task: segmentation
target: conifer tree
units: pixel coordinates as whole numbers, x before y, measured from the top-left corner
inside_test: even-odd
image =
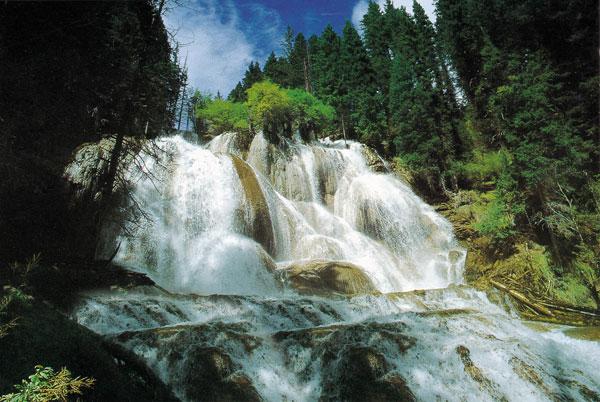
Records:
[[[391,63],[390,50],[391,38],[385,16],[382,12],[378,4],[374,2],[369,2],[368,9],[361,22],[363,29],[366,48],[371,60],[371,63],[375,73],[375,79],[377,84],[379,103],[386,117],[386,123],[389,133],[390,119],[390,113],[388,108],[389,100],[389,84]],[[387,10],[394,9],[389,0],[384,8]]]
[[[288,58],[289,68],[288,86],[292,88],[303,88],[307,89],[309,87],[308,78],[308,48],[306,40],[303,34],[299,33],[295,38],[293,42],[293,46]]]
[[[377,92],[377,85],[374,72],[360,36],[352,24],[348,21],[343,30],[343,36],[340,43],[340,57],[339,61],[341,74],[340,90],[341,102],[343,106],[342,115],[346,120],[350,137],[359,137],[364,141],[379,148],[381,139],[379,135],[383,127],[379,125],[381,118],[381,113],[378,108],[376,96]]]
[[[248,68],[245,73],[243,80],[239,82],[229,95],[227,99],[234,102],[243,102],[247,100],[247,96],[246,92],[254,83],[259,82],[263,80],[263,73],[258,62],[251,62]]]
[[[318,45],[314,54],[313,69],[315,73],[314,85],[317,96],[334,106],[339,104],[340,87],[340,39],[331,25],[327,25],[318,41]]]

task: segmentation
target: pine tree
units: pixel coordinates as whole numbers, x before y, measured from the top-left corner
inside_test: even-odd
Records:
[[[234,102],[243,102],[247,100],[247,96],[246,92],[254,83],[262,81],[264,77],[263,73],[258,62],[251,62],[247,70],[246,71],[242,82],[239,82],[229,95],[227,99]]]
[[[307,43],[303,34],[299,33],[296,37],[293,43],[293,47],[288,59],[289,67],[288,85],[292,88],[308,88],[308,48]]]
[[[350,137],[360,136],[362,140],[378,148],[380,147],[381,138],[379,138],[384,122],[377,104],[377,86],[374,72],[360,36],[352,24],[348,21],[343,30],[343,35],[340,45],[340,58],[339,62],[341,74],[340,92],[341,102],[343,106],[342,115],[346,120],[349,128]]]
[[[228,100],[234,102],[243,102],[244,100],[244,93],[245,91],[243,87],[242,82],[238,82],[237,84],[227,97]]]
[[[363,18],[362,23],[366,48],[370,58],[375,74],[379,98],[378,101],[386,117],[386,124],[388,128],[388,135],[389,137],[390,117],[390,112],[388,108],[389,100],[389,86],[391,62],[390,50],[391,40],[390,33],[386,19],[378,4],[374,2],[370,2],[366,13]],[[394,8],[389,0],[385,7],[387,11]]]
[[[280,79],[279,62],[277,57],[274,52],[271,52],[265,63],[264,68],[264,76],[273,82],[279,84]]]
[[[340,39],[331,25],[328,25],[319,38],[314,56],[313,64],[315,92],[322,99],[332,105],[339,105],[340,79]]]

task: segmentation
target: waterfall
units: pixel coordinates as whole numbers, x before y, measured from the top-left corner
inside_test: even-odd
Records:
[[[567,337],[558,327],[541,334],[521,323],[510,310],[490,302],[487,295],[463,284],[462,274],[466,253],[454,237],[451,225],[393,174],[372,171],[367,161],[365,146],[357,142],[324,141],[306,144],[294,139],[275,146],[258,133],[246,151],[235,133],[226,133],[203,145],[190,144],[178,136],[157,140],[160,156],[140,153],[142,163],[129,165],[126,172],[137,207],[144,212],[110,242],[122,243],[115,260],[123,266],[146,273],[160,286],[86,293],[73,311],[74,319],[138,354],[184,400],[423,400],[510,400],[589,399],[598,396],[600,359],[589,359],[590,351],[600,356],[599,344]],[[74,174],[86,169],[69,167]]]

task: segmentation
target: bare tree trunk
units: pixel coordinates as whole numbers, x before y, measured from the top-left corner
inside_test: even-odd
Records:
[[[305,88],[306,92],[311,93],[312,91],[309,74],[309,67],[307,58],[304,58],[303,63],[304,61],[304,72]]]
[[[563,264],[563,260],[560,254],[560,249],[555,235],[551,228],[548,228],[548,234],[550,238],[551,244],[553,250],[553,254],[558,262],[562,267]],[[544,215],[549,215],[547,204],[547,198],[545,194],[545,190],[542,184],[538,184],[537,188],[537,192],[540,204]]]
[[[124,138],[124,134],[121,129],[120,132],[116,134],[115,143],[111,152],[109,163],[108,167],[104,173],[101,181],[100,190],[101,195],[98,207],[94,215],[93,251],[93,255],[90,256],[92,260],[96,258],[100,241],[100,235],[102,231],[102,222],[112,205],[113,191],[118,171],[119,163],[123,148]]]
[[[342,113],[341,117],[342,121],[342,126],[344,142],[346,147],[348,147],[347,142],[345,126],[344,114]]]
[[[592,283],[590,283],[589,285],[588,283],[588,288],[593,299],[596,305],[596,310],[599,314],[600,312],[600,295],[596,286]]]

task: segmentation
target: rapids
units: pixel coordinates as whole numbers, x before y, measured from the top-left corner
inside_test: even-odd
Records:
[[[72,314],[77,321],[139,355],[182,400],[256,400],[281,401],[350,400],[591,400],[600,398],[600,345],[594,342],[568,338],[559,327],[545,332],[534,331],[518,320],[509,303],[500,299],[492,304],[487,295],[461,283],[466,252],[454,238],[451,225],[392,174],[372,170],[366,147],[356,142],[324,141],[306,145],[297,139],[275,147],[258,133],[246,151],[236,135],[228,132],[201,146],[176,137],[158,139],[159,155],[139,154],[144,163],[128,165],[126,172],[135,201],[144,214],[107,242],[121,245],[115,261],[130,269],[146,273],[160,286],[84,293]],[[81,167],[68,169],[76,176]]]

